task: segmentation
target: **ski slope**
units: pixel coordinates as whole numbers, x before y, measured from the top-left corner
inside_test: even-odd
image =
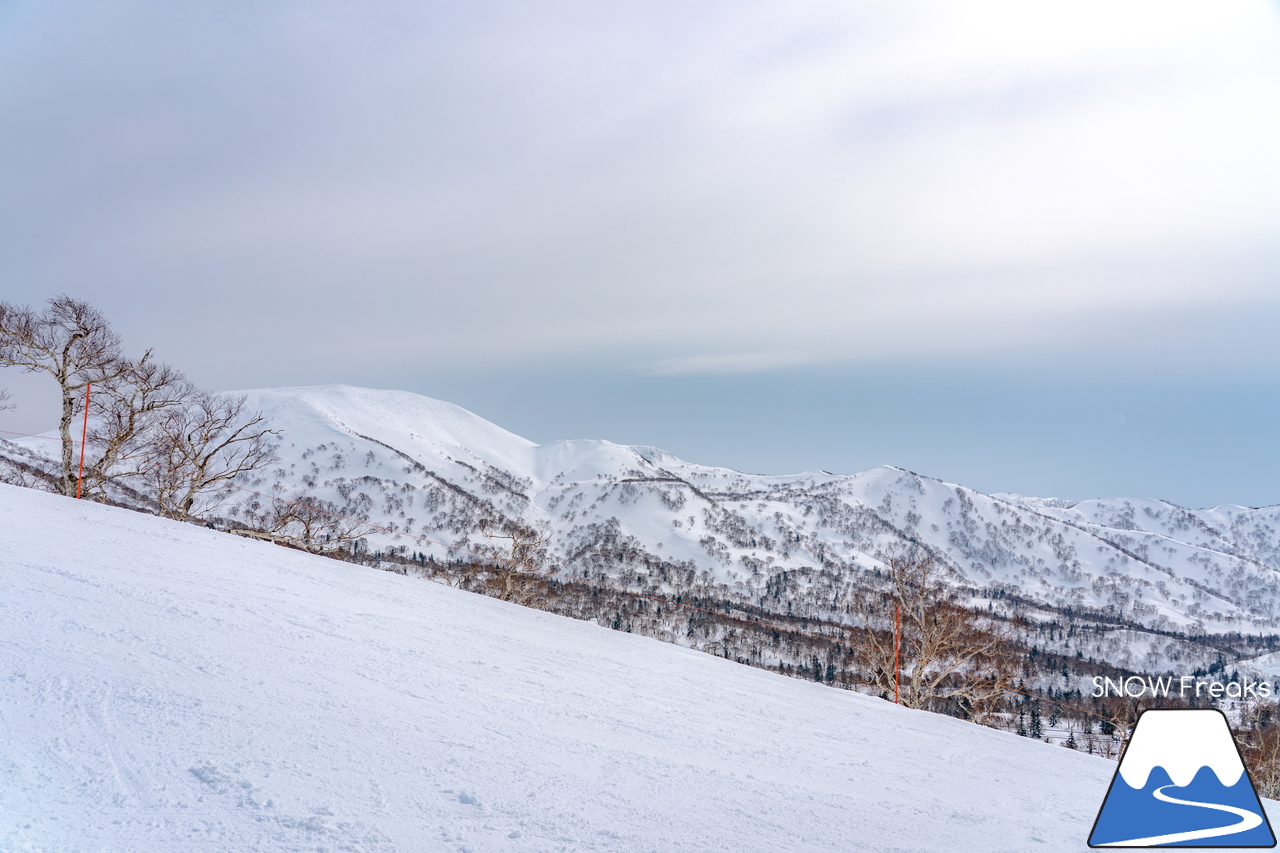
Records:
[[[436,585],[105,506],[0,484],[0,851],[592,851],[1081,851],[1116,765],[1105,760],[837,689],[778,676],[699,653]]]

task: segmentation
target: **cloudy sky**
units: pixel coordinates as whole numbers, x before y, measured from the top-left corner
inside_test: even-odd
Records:
[[[816,467],[845,473],[887,462],[984,490],[1067,496],[1140,495],[1195,505],[1280,503],[1280,8],[1274,0],[1075,2],[652,0],[608,3],[399,0],[192,0],[0,0],[0,299],[35,304],[63,291],[99,306],[137,352],[146,346],[214,389],[340,382],[411,390],[456,402],[538,442],[583,436],[662,446],[690,460],[776,474]],[[22,407],[0,416],[0,429],[48,429],[54,418],[47,382],[0,372]]]

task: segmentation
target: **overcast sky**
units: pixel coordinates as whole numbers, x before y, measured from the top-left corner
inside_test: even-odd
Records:
[[[985,490],[1068,496],[1140,495],[1194,504],[1280,504],[1280,4],[1267,2],[856,2],[410,2],[406,0],[213,2],[0,0],[0,299],[35,304],[63,291],[100,307],[136,352],[148,346],[207,386],[220,389],[335,382],[402,388],[454,401],[538,442],[585,436],[660,446],[691,460],[772,474],[817,467],[844,473],[887,462]],[[0,429],[47,429],[55,420],[47,387],[3,370],[22,408],[0,416]]]

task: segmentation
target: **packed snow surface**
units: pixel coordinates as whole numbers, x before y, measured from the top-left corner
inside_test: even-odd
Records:
[[[699,653],[437,585],[122,510],[0,485],[0,850],[8,851],[658,851],[1080,851],[1116,766],[1112,762],[854,693],[779,676]]]

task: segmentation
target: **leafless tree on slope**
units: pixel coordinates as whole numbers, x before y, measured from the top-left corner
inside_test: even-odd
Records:
[[[56,490],[63,495],[74,495],[76,490],[76,461],[71,432],[76,415],[83,412],[83,393],[87,385],[113,381],[129,370],[150,361],[149,351],[136,364],[123,357],[120,338],[99,312],[84,302],[62,295],[50,300],[47,308],[42,313],[27,307],[0,302],[0,366],[13,366],[28,372],[47,372],[59,383],[61,394],[61,413],[58,433],[62,441],[60,473],[56,481]]]
[[[237,477],[273,463],[278,459],[272,439],[278,432],[267,428],[262,413],[248,413],[246,397],[199,392],[189,405],[168,410],[155,426],[145,478],[162,515],[181,520],[190,519],[197,510],[197,499],[202,497],[201,513],[211,512],[233,492],[232,483]]]
[[[958,603],[940,577],[940,568],[932,557],[895,556],[888,560],[888,589],[861,593],[855,605],[865,627],[854,650],[868,686],[883,694],[893,695],[896,686],[901,703],[909,707],[939,710],[953,702],[958,711],[980,722],[990,718],[1012,685],[1015,673],[1009,634],[982,615]],[[900,643],[895,648],[898,611],[901,615]]]
[[[536,571],[536,562],[542,557],[550,535],[545,524],[524,522],[519,520],[503,520],[483,519],[479,525],[480,531],[486,538],[510,541],[509,555],[503,556],[495,551],[495,574],[500,587],[498,598],[524,604],[532,604],[544,580]]]

